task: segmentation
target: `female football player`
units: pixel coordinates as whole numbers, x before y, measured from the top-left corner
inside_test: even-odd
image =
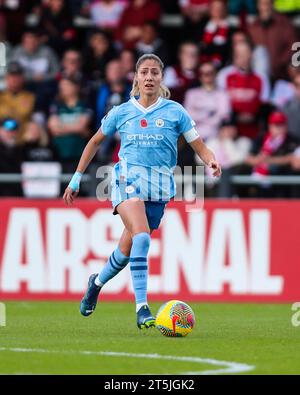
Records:
[[[80,304],[81,315],[88,316],[95,310],[99,293],[104,284],[122,270],[129,262],[136,303],[137,323],[138,328],[148,328],[155,325],[155,320],[150,311],[147,301],[147,284],[148,270],[147,259],[150,243],[150,236],[153,230],[158,228],[167,203],[175,194],[173,172],[177,159],[177,141],[181,133],[206,165],[211,168],[214,176],[221,176],[221,169],[213,154],[202,141],[194,127],[194,122],[181,105],[169,99],[171,93],[162,83],[164,63],[155,54],[145,54],[138,59],[130,100],[118,106],[112,108],[102,121],[101,126],[85,147],[75,173],[65,191],[63,198],[68,205],[72,204],[78,193],[82,175],[105,137],[119,131],[121,140],[118,163],[114,166],[111,197],[114,213],[120,215],[125,228],[119,242],[118,246],[112,254],[101,272],[90,276],[87,290]]]

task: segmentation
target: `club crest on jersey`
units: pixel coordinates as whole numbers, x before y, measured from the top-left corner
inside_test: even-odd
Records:
[[[140,126],[144,128],[148,127],[148,124],[146,119],[141,119],[140,122]]]
[[[164,121],[161,119],[157,119],[156,122],[155,121],[157,127],[163,127],[164,125]]]
[[[133,186],[131,185],[130,185],[125,188],[125,192],[129,194],[133,193],[135,190]]]

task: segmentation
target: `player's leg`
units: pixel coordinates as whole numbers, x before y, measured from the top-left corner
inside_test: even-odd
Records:
[[[129,261],[129,257],[132,244],[132,238],[130,232],[126,229],[124,229],[117,248],[113,252],[106,263],[102,271],[98,274],[92,274],[89,279],[88,286],[87,290],[80,304],[80,311],[82,315],[87,316],[93,313],[96,307],[99,293],[104,284],[105,284],[111,279],[116,276],[119,272],[125,268]]]
[[[130,232],[125,228],[122,234],[117,247],[112,253],[103,269],[95,279],[95,284],[101,287],[118,274],[122,270],[125,268],[128,263],[132,245],[132,237]],[[152,231],[150,229],[150,234]]]
[[[111,279],[116,276],[119,272],[125,268],[128,263],[132,244],[132,238],[130,232],[125,228],[122,234],[118,245],[116,249],[112,253],[103,269],[95,279],[95,284],[101,288]]]
[[[126,228],[132,236],[132,245],[130,255],[130,267],[133,286],[135,295],[137,318],[137,324],[139,328],[154,326],[155,320],[150,311],[147,301],[147,289],[148,267],[147,258],[150,245],[150,230],[146,214],[145,206],[144,202],[136,198],[134,198],[122,202],[118,207],[118,212]]]

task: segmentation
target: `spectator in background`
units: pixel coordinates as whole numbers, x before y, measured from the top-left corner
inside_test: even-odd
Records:
[[[46,4],[43,5],[40,17],[40,21],[39,25],[43,36],[43,40],[44,44],[48,45],[60,56],[69,47],[74,44],[76,36],[76,32],[73,26],[72,17],[66,4],[65,0],[48,0]]]
[[[100,86],[97,92],[97,96],[96,113],[98,122],[97,123],[97,128],[100,127],[100,122],[107,112],[114,106],[119,105],[129,99],[129,94],[131,89],[131,85],[126,79],[124,75],[124,70],[122,70],[121,63],[118,59],[113,59],[107,64],[105,74],[105,80]]]
[[[201,39],[200,58],[200,62],[210,61],[214,63],[216,67],[220,68],[225,65],[228,59],[230,46],[230,38],[232,30],[228,24],[226,6],[223,0],[212,0],[209,5],[209,19],[204,28],[204,31]]]
[[[287,102],[283,107],[282,109],[286,116],[287,116],[288,122],[288,128],[289,134],[295,138],[300,142],[300,73],[297,73],[295,77],[294,76],[293,85],[294,85],[295,93],[294,97]]]
[[[260,121],[263,115],[264,105],[266,108],[270,97],[270,85],[268,80],[264,77],[252,71],[251,65],[252,51],[250,45],[245,43],[239,43],[233,49],[233,64],[224,68],[218,73],[217,80],[217,84],[219,88],[224,89],[229,93],[231,101],[232,109],[236,117],[237,126],[239,135],[248,137],[253,139],[257,137],[260,129]]]
[[[116,59],[109,62],[106,67],[105,81],[99,88],[97,93],[96,112],[96,129],[99,129],[101,121],[105,115],[113,106],[117,106],[126,101],[129,100],[132,84],[126,80],[124,73],[121,66],[121,62],[117,59]],[[99,148],[97,157],[105,162],[110,162],[114,151],[118,152],[117,145],[119,148],[119,140],[118,136],[114,135],[112,136],[108,136]],[[113,160],[117,158],[114,156]]]
[[[33,1],[27,0],[0,0],[0,15],[3,19],[7,27],[7,39],[13,46],[20,41],[21,34],[22,34],[27,14],[32,6]]]
[[[231,112],[230,98],[227,92],[216,87],[216,69],[213,63],[207,62],[201,64],[199,68],[199,77],[201,86],[187,90],[185,95],[184,106],[196,123],[196,128],[201,138],[206,141],[209,138],[214,138],[218,133],[219,127],[223,119],[228,118]]]
[[[2,92],[0,92],[0,119],[7,118],[14,118],[18,123],[18,133],[16,137],[18,143],[22,137],[25,123],[29,121],[33,115],[35,110],[35,103],[36,99],[34,94],[24,89],[24,71],[20,64],[16,62],[12,62],[8,64],[7,71],[5,78],[6,89]]]
[[[215,153],[217,159],[222,167],[222,176],[216,186],[217,192],[217,197],[228,198],[232,197],[234,193],[233,185],[231,182],[231,176],[239,173],[240,167],[244,162],[249,153],[251,146],[251,140],[246,137],[238,137],[236,125],[232,117],[228,117],[222,121],[218,134],[209,138],[206,142],[207,146]]]
[[[3,15],[2,16],[0,12],[0,41],[5,47],[5,51],[6,65],[10,63],[10,62],[12,47],[10,43],[7,39],[7,24],[5,19]],[[5,83],[6,67],[1,66],[3,67],[0,67],[0,91],[4,90],[6,88]]]
[[[122,47],[133,49],[135,45],[142,35],[142,27],[146,21],[159,21],[161,11],[159,2],[155,0],[132,0],[128,7],[123,11],[122,15],[120,20],[119,27],[116,32],[116,38]]]
[[[85,72],[89,75],[91,79],[97,83],[101,82],[103,80],[105,72],[105,68],[108,62],[113,59],[116,55],[110,35],[108,33],[98,29],[93,29],[89,35],[87,47],[83,56],[84,62],[83,68]]]
[[[82,59],[81,54],[78,50],[74,49],[68,49],[64,54],[61,63],[61,73],[57,77],[58,81],[64,76],[76,79],[76,80],[80,81],[81,91],[82,98],[87,102],[91,99],[91,91],[92,89],[91,82],[86,73],[83,72],[82,67]]]
[[[36,95],[37,107],[40,111],[47,113],[49,104],[56,92],[56,86],[55,79],[59,71],[59,61],[54,51],[49,47],[45,45],[42,45],[39,32],[35,29],[27,29],[22,36],[22,42],[13,51],[12,56],[12,60],[19,62],[23,68],[25,77],[26,87]]]
[[[38,84],[50,80],[54,80],[59,70],[59,61],[53,50],[49,47],[41,43],[40,32],[36,29],[32,28],[24,31],[21,44],[14,48],[12,55],[12,60],[19,62],[24,69],[25,73],[25,79],[27,83],[34,83]]]
[[[182,104],[186,90],[196,85],[198,81],[197,70],[199,62],[199,50],[197,45],[193,42],[184,42],[180,44],[178,52],[178,58],[179,62],[175,65],[166,67],[164,74],[164,82],[166,86],[170,89],[171,93],[172,99]]]
[[[254,21],[256,17],[257,12],[256,7],[256,0],[228,0],[228,13],[230,16],[230,24],[233,26],[240,26],[241,24],[241,20],[240,20],[242,12],[245,12],[246,20],[250,23]]]
[[[42,125],[33,121],[29,121],[25,126],[25,127],[21,142],[22,154],[22,161],[44,162],[55,161],[58,159],[57,153],[55,148],[51,142],[48,135],[46,131]]]
[[[275,111],[270,114],[268,121],[268,129],[265,136],[254,141],[253,144],[250,155],[247,157],[245,162],[252,167],[252,175],[262,181],[261,188],[262,196],[284,196],[284,187],[280,186],[276,187],[265,183],[264,178],[270,175],[280,175],[289,174],[291,171],[290,163],[291,165],[292,155],[297,146],[297,141],[288,134],[288,127],[287,118],[283,112]]]
[[[293,170],[298,173],[299,173],[300,169],[300,146],[298,146],[293,153],[291,161],[291,165]],[[299,196],[299,190],[298,192],[298,198]]]
[[[297,68],[290,64],[287,67],[287,71],[288,79],[280,79],[276,81],[273,88],[271,100],[272,104],[276,107],[282,108],[291,100],[296,96],[297,90],[293,82],[295,78],[300,72],[300,67]]]
[[[135,71],[135,66],[137,58],[136,52],[134,50],[124,49],[122,50],[121,50],[119,55],[119,59],[121,63],[121,67],[124,73],[126,79],[131,83],[133,82]]]
[[[60,160],[63,166],[63,171],[69,173],[73,171],[77,163],[86,144],[87,139],[89,135],[89,126],[91,119],[92,112],[91,111],[80,98],[80,82],[71,78],[63,77],[59,83],[59,99],[50,107],[50,116],[48,120],[48,127],[58,154]]]
[[[205,22],[207,18],[209,9],[209,0],[179,0],[179,4],[181,12],[184,17],[184,23],[183,30],[184,34],[183,34],[186,39],[190,39],[194,40],[198,37],[202,35],[203,30]]]
[[[286,77],[286,66],[290,63],[292,54],[291,47],[293,43],[297,41],[297,36],[294,28],[290,20],[284,15],[282,15],[274,11],[273,6],[273,0],[257,0],[258,18],[253,23],[248,25],[249,33],[255,45],[264,45],[268,50],[270,55],[273,79],[283,78]]]
[[[90,6],[90,15],[94,25],[99,28],[112,32],[116,30],[119,25],[121,16],[124,10],[128,6],[129,0],[92,0]]]
[[[135,47],[138,57],[139,57],[145,54],[153,53],[160,57],[164,64],[168,64],[169,58],[167,45],[164,42],[159,36],[158,26],[157,22],[151,21],[146,21],[142,27],[140,40],[136,43]]]
[[[3,120],[0,125],[0,174],[21,174],[21,152],[20,148],[17,144],[17,137],[19,133],[19,126],[15,119],[8,118]],[[15,183],[1,183],[0,192],[0,196],[22,196],[21,182]]]
[[[244,43],[251,45],[252,49],[251,67],[253,71],[260,74],[265,76],[266,78],[270,79],[271,75],[271,67],[270,58],[268,50],[265,46],[261,45],[256,45],[254,46],[250,37],[247,33],[241,30],[237,30],[232,33],[231,40],[231,51],[237,44]],[[229,57],[232,58],[232,53]]]

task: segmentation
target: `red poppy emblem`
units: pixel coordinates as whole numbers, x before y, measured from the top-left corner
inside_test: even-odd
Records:
[[[145,128],[149,125],[148,124],[146,119],[142,119],[140,122],[141,127]]]

